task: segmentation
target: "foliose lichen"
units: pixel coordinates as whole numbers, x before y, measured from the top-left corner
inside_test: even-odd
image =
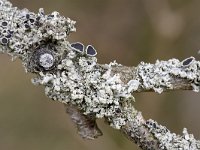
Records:
[[[152,89],[156,92],[161,93],[166,89],[172,89],[174,88],[173,79],[175,78],[186,79],[190,81],[194,91],[198,92],[200,88],[200,62],[196,61],[194,57],[189,57],[181,62],[177,59],[171,59],[167,61],[161,61],[157,60],[155,64],[151,64],[142,62],[138,65],[137,73],[141,83],[142,88],[147,89]]]
[[[45,92],[47,96],[54,100],[59,101],[63,103],[70,103],[75,105],[79,107],[86,115],[91,114],[95,114],[97,118],[107,117],[110,122],[112,126],[119,129],[123,125],[125,125],[127,118],[131,119],[132,118],[127,116],[129,113],[128,109],[131,109],[130,103],[134,98],[131,93],[138,88],[139,82],[133,80],[126,84],[123,83],[120,78],[117,74],[113,75],[111,73],[113,63],[106,66],[108,67],[105,71],[104,69],[100,70],[97,61],[96,57],[83,57],[79,55],[76,51],[71,50],[57,67],[57,71],[55,74],[49,73],[43,74],[45,73],[41,72],[39,77],[32,81],[36,84],[41,84],[45,86]],[[117,65],[116,63],[113,65]]]
[[[149,129],[149,131],[158,139],[159,143],[160,141],[159,148],[165,150],[165,149],[174,150],[180,150],[178,149],[187,150],[196,150],[200,149],[200,141],[197,141],[192,134],[188,134],[187,130],[185,127],[183,130],[183,134],[182,136],[178,135],[174,134],[176,133],[172,133],[165,127],[160,125],[156,122],[150,119],[146,121],[146,125]]]
[[[0,0],[0,46],[1,46],[0,50],[9,54],[13,56],[17,56],[23,60],[28,58],[27,55],[31,54],[31,50],[36,49],[39,45],[46,44],[49,40],[49,43],[57,43],[54,45],[58,45],[62,42],[65,41],[70,32],[76,31],[74,26],[75,22],[68,18],[63,17],[57,12],[53,12],[49,15],[45,15],[44,10],[41,8],[37,14],[31,12],[27,9],[20,10],[16,7],[12,7],[12,4],[6,0]]]

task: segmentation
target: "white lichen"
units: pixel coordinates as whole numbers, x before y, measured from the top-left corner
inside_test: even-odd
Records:
[[[165,150],[165,149],[170,150],[180,150],[178,149],[185,150],[196,150],[200,149],[200,141],[197,141],[192,134],[188,134],[187,130],[185,127],[183,130],[183,135],[181,136],[174,133],[171,133],[166,127],[156,124],[158,123],[150,119],[146,121],[146,125],[149,129],[150,132],[158,139],[159,143],[159,148]]]
[[[43,9],[39,9],[38,14],[31,12],[27,9],[20,10],[15,7],[12,7],[11,3],[5,0],[0,0],[0,34],[0,45],[2,45],[0,51],[6,52],[13,56],[17,56],[23,59],[26,59],[28,54],[32,48],[43,43],[46,40],[50,40],[54,41],[58,40],[61,41],[66,40],[69,33],[75,31],[75,27],[74,26],[75,22],[68,18],[63,17],[57,12],[53,12],[49,15],[45,15]]]
[[[142,88],[149,90],[152,89],[156,92],[158,93],[162,93],[164,89],[173,89],[174,86],[173,83],[174,78],[186,79],[186,80],[190,81],[193,88],[193,91],[199,91],[200,85],[199,86],[200,76],[200,62],[199,62],[194,59],[191,61],[186,65],[184,65],[185,60],[182,62],[176,59],[171,59],[167,61],[159,61],[157,60],[155,64],[151,64],[142,62],[138,66],[137,75],[138,73],[138,78],[140,78],[140,80]]]
[[[83,57],[73,51],[69,49],[67,55],[57,67],[58,70],[56,74],[46,73],[47,74],[42,74],[33,82],[41,84],[45,86],[45,92],[51,99],[59,101],[63,103],[69,103],[77,105],[85,114],[95,114],[97,118],[107,117],[108,118],[112,118],[110,122],[112,126],[119,129],[122,126],[126,124],[127,118],[131,119],[131,117],[127,117],[126,111],[120,113],[120,115],[116,114],[117,110],[123,110],[122,105],[129,103],[134,99],[131,93],[137,89],[139,85],[139,81],[135,80],[131,80],[128,84],[124,84],[121,80],[118,74],[111,75],[112,65],[119,65],[115,62],[110,64],[108,69],[104,72],[97,69],[97,59],[94,57]],[[74,57],[72,58],[72,54]]]

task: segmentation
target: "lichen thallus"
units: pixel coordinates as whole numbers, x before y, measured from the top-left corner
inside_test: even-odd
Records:
[[[88,56],[96,56],[97,54],[97,52],[95,48],[91,45],[89,45],[85,48],[83,44],[80,42],[73,42],[75,43],[71,43],[70,46],[72,49],[80,53],[85,54]]]

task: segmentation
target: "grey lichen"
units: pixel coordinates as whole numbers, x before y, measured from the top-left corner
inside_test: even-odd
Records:
[[[198,92],[199,92],[200,86],[200,62],[195,60],[195,58],[191,57],[186,59],[181,62],[179,60],[175,59],[171,59],[167,61],[158,61],[154,64],[145,63],[143,62],[138,65],[138,71],[137,69],[138,78],[140,78],[140,82],[142,83],[141,88],[148,90],[152,89],[156,92],[161,93],[165,90],[168,89],[174,89],[175,84],[174,83],[175,78],[178,79],[182,79],[186,80],[190,83],[193,88],[193,91]]]
[[[150,91],[154,90],[156,92],[161,93],[164,91],[178,89],[192,89],[199,92],[200,86],[200,62],[191,57],[186,59],[181,62],[176,59],[171,59],[167,61],[158,61],[154,64],[150,64],[142,62],[136,67],[127,67],[117,63],[115,61],[109,64],[101,65],[97,63],[96,52],[93,46],[89,45],[84,53],[81,48],[78,52],[67,39],[70,32],[75,31],[75,22],[68,18],[61,16],[57,11],[45,16],[44,10],[40,8],[37,14],[31,12],[27,9],[20,10],[12,6],[12,4],[6,0],[0,0],[0,51],[6,53],[10,54],[13,58],[17,57],[21,59],[26,71],[38,75],[31,81],[37,85],[43,85],[45,88],[45,94],[51,99],[65,104],[67,111],[76,125],[82,138],[93,139],[103,134],[99,130],[95,121],[96,118],[105,118],[108,123],[114,128],[119,129],[143,149],[175,149],[180,148],[185,149],[190,148],[199,149],[199,141],[196,140],[184,130],[184,136],[177,136],[171,133],[164,127],[151,120],[145,121],[141,114],[133,106],[134,98],[132,94],[135,92]]]
[[[120,76],[116,74],[115,75],[111,75],[112,65],[118,65],[118,63],[107,65],[107,69],[99,68],[96,57],[92,57],[86,56],[74,51],[67,40],[67,37],[70,32],[75,31],[74,24],[75,22],[60,16],[58,12],[54,12],[49,15],[45,15],[43,9],[40,9],[38,14],[34,14],[26,9],[20,10],[13,8],[11,4],[6,1],[2,1],[1,9],[8,13],[2,13],[2,20],[8,24],[6,25],[2,24],[2,28],[0,31],[4,33],[5,30],[12,33],[6,45],[2,43],[4,51],[13,56],[17,56],[22,60],[26,70],[33,73],[37,73],[38,77],[33,80],[35,84],[40,84],[45,86],[45,92],[51,99],[59,101],[66,104],[70,103],[75,105],[87,115],[92,113],[96,115],[97,118],[108,117],[111,125],[114,127],[119,129],[123,125],[125,125],[127,118],[126,107],[122,110],[122,106],[134,99],[131,93],[135,87],[131,89],[129,85],[124,84],[120,79]],[[3,39],[8,35],[6,34],[1,38]],[[122,111],[116,115],[117,110]],[[12,16],[11,20],[6,16]]]
[[[111,75],[112,67],[113,63],[107,66],[107,70],[100,69],[97,63],[97,59],[94,57],[79,57],[79,54],[71,50],[57,67],[57,71],[56,74],[48,73],[45,74],[41,72],[39,77],[34,79],[34,84],[41,84],[45,86],[45,92],[47,96],[54,100],[59,101],[66,104],[70,103],[75,105],[79,107],[86,115],[91,114],[95,114],[97,118],[101,118],[105,117],[109,119],[112,126],[119,129],[121,126],[125,125],[126,121],[130,121],[131,117],[127,117],[127,109],[130,109],[128,104],[135,98],[132,95],[133,90],[137,90],[139,82],[132,80],[127,84],[124,84],[121,80],[119,75]],[[117,65],[116,63],[113,65]],[[123,105],[127,105],[126,107]],[[120,111],[120,113],[116,112]]]
[[[158,123],[150,119],[146,121],[146,125],[149,129],[150,132],[158,139],[159,143],[159,149],[168,150],[180,150],[178,149],[185,150],[196,150],[200,149],[200,141],[197,141],[192,134],[188,134],[187,130],[185,127],[183,130],[183,134],[182,136],[178,135],[174,134],[176,133],[171,133],[166,127],[159,125],[158,124]]]
[[[20,10],[15,7],[12,7],[12,4],[6,0],[1,0],[0,3],[0,31],[1,51],[6,52],[13,56],[17,56],[23,60],[27,58],[28,53],[33,49],[42,44],[48,42],[46,41],[53,42],[57,42],[58,46],[61,42],[65,41],[70,32],[76,31],[74,26],[75,22],[68,18],[61,16],[58,12],[54,12],[46,16],[43,9],[39,9],[38,14],[31,12],[27,9]]]

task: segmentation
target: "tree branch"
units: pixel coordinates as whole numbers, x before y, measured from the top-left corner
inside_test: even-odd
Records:
[[[124,83],[133,84],[131,83],[135,81],[133,80],[139,81],[139,84],[136,91],[135,89],[134,92],[138,92],[153,91],[160,93],[164,91],[177,90],[192,90],[198,92],[199,92],[199,73],[200,65],[199,61],[196,61],[194,57],[190,57],[188,58],[187,58],[181,62],[180,61],[176,59],[172,59],[167,61],[158,61],[154,64],[151,64],[142,62],[136,67],[132,67],[118,66],[113,68],[113,74],[119,74],[121,79]]]
[[[97,58],[77,50],[73,48],[67,39],[68,35],[75,30],[74,26],[75,22],[68,18],[61,16],[57,11],[45,16],[43,9],[39,9],[38,15],[26,9],[20,10],[14,7],[6,0],[0,0],[0,33],[0,51],[21,59],[26,71],[36,74],[38,76],[32,80],[34,84],[45,86],[45,94],[51,99],[65,104],[67,111],[71,117],[73,122],[77,125],[79,134],[84,138],[93,139],[102,135],[96,124],[95,119],[100,118],[105,118],[108,123],[115,129],[119,129],[132,141],[145,150],[168,149],[200,149],[200,142],[197,140],[184,129],[182,136],[171,133],[167,128],[160,125],[152,120],[145,120],[141,114],[132,105],[134,98],[132,94],[138,92],[154,91],[161,94],[163,91],[178,90],[192,90],[198,93],[200,86],[200,62],[191,57],[181,61],[175,59],[171,59],[167,61],[158,61],[154,64],[150,64],[142,62],[136,67],[129,67],[123,66],[115,62],[108,64],[97,64]]]

